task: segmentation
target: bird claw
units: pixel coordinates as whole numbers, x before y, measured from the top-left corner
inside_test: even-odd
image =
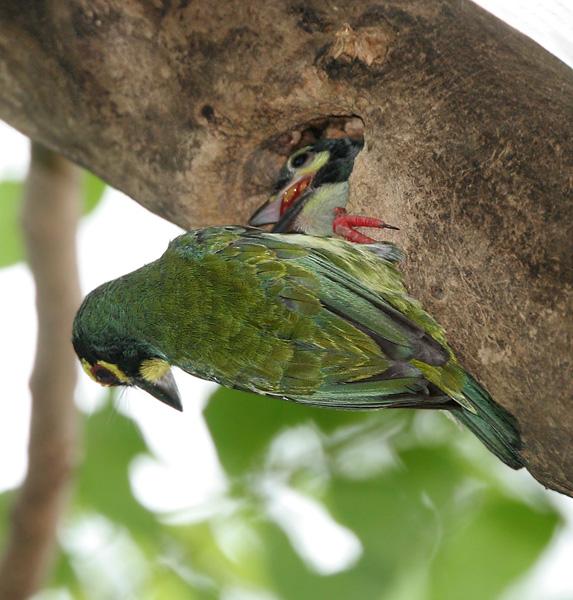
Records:
[[[356,227],[369,227],[381,229],[391,229],[398,230],[399,228],[385,223],[382,219],[357,215],[349,215],[345,209],[339,207],[334,209],[335,217],[333,221],[333,232],[347,240],[355,243],[368,244],[376,243],[376,240],[359,232],[354,229]]]

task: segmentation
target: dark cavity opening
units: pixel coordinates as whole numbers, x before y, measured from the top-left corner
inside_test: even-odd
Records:
[[[349,137],[364,142],[364,123],[361,118],[355,115],[333,116],[315,119],[295,127],[288,131],[268,141],[265,148],[281,156],[289,156],[293,151],[322,139],[331,139],[343,137]]]

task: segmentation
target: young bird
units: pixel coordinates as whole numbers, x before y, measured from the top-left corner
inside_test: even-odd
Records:
[[[432,408],[448,410],[504,462],[515,469],[522,466],[520,437],[513,419],[458,363],[440,327],[406,291],[394,264],[401,256],[393,244],[357,245],[338,239],[291,234],[283,235],[235,227],[214,227],[189,232],[175,239],[159,259],[131,273],[100,286],[86,297],[76,316],[73,328],[73,345],[88,376],[105,386],[138,386],[175,409],[183,409],[170,367],[175,366],[189,373],[230,387],[316,406],[356,410],[387,408]]]
[[[374,243],[375,240],[355,230],[354,227],[365,227],[398,229],[375,218],[347,214],[345,207],[349,198],[349,178],[353,168],[355,158],[363,146],[363,142],[346,137],[335,139],[324,139],[296,151],[291,155],[281,170],[275,186],[275,194],[253,214],[248,225],[257,226],[275,224],[271,232],[282,233],[296,232],[325,237],[335,234],[355,243]]]

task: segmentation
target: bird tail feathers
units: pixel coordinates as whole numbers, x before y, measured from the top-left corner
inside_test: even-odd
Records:
[[[462,391],[465,395],[477,409],[477,414],[464,409],[452,411],[453,416],[479,438],[485,446],[507,465],[514,469],[519,469],[525,465],[520,453],[522,443],[516,420],[513,416],[497,403],[493,399],[485,389],[480,386],[478,382],[467,374],[467,380]]]

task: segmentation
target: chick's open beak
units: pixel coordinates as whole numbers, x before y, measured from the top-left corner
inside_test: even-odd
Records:
[[[301,177],[286,186],[253,214],[249,221],[249,225],[257,227],[259,226],[278,223],[290,207],[295,204],[302,194],[311,185],[314,174]]]
[[[166,404],[179,411],[183,410],[179,392],[173,374],[169,369],[162,377],[154,381],[148,381],[142,377],[137,378],[135,382],[137,386],[150,394],[157,399]]]
[[[275,199],[272,198],[260,207],[251,217],[248,223],[250,226],[257,227],[276,223],[279,219],[282,199],[278,195]]]

